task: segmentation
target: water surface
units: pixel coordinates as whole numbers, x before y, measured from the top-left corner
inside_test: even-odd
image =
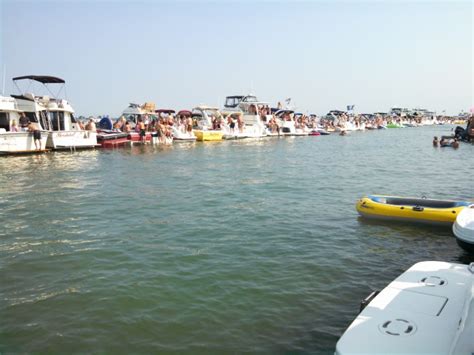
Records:
[[[433,135],[449,134],[451,125],[351,133],[347,136],[271,138],[261,140],[179,144],[165,147],[137,146],[122,149],[68,152],[0,159],[0,351],[5,352],[109,352],[147,353],[158,352],[198,352],[333,353],[337,339],[356,316],[360,301],[373,289],[382,288],[416,262],[426,259],[468,263],[474,258],[458,247],[450,229],[395,223],[377,223],[359,219],[354,208],[355,200],[368,193],[448,199],[473,199],[472,169],[474,145],[462,144],[458,150],[430,146]]]

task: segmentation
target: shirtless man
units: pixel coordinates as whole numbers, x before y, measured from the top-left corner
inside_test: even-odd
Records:
[[[41,150],[41,132],[38,123],[34,122],[30,122],[27,128],[29,132],[32,132],[35,146],[37,151]]]

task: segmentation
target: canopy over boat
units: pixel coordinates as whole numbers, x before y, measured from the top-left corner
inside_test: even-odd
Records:
[[[22,76],[16,77],[12,79],[13,81],[26,80],[33,80],[39,82],[43,84],[56,83],[60,84],[65,82],[66,81],[62,79],[57,77],[52,76],[36,75],[25,75],[27,76]]]
[[[180,110],[177,114],[178,116],[182,115],[183,116],[191,116],[192,114],[192,112],[188,110]]]
[[[155,110],[155,113],[159,113],[174,114],[175,112],[175,110],[171,109],[159,109]]]

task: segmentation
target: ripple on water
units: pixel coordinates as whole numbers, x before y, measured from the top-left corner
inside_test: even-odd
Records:
[[[444,127],[426,128],[355,133],[345,137],[334,136],[183,145],[161,148],[142,146],[106,151],[63,152],[46,155],[0,159],[0,213],[3,227],[0,231],[0,302],[2,350],[9,352],[66,352],[73,348],[80,352],[187,352],[333,352],[337,339],[357,313],[359,303],[371,290],[382,288],[415,262],[423,260],[473,261],[473,257],[459,249],[449,229],[367,221],[357,217],[354,204],[363,194],[372,193],[445,198],[472,198],[474,194],[468,165],[463,163],[474,147],[463,144],[458,151],[431,148],[431,137],[446,132]],[[412,148],[409,155],[400,151],[400,146]]]

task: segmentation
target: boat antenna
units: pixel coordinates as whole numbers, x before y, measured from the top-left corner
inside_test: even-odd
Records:
[[[5,91],[5,84],[6,70],[6,66],[4,63],[3,70],[3,76],[2,91],[2,95],[4,95]]]

